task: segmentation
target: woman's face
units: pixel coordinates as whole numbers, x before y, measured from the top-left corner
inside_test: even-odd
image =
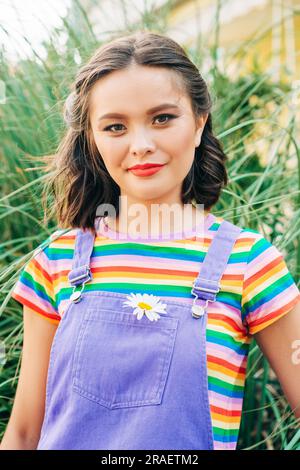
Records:
[[[120,188],[121,196],[125,196],[132,202],[181,203],[181,194],[182,182],[189,171],[193,162],[195,149],[200,143],[203,129],[207,116],[202,116],[195,122],[189,98],[180,86],[178,78],[173,72],[165,68],[133,65],[126,69],[115,71],[97,81],[91,89],[89,106],[92,137],[109,173]],[[130,171],[129,168],[147,163],[164,164],[158,171],[147,176]]]

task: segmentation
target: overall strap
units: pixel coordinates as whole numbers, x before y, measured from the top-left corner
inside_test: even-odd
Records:
[[[192,293],[195,297],[192,310],[194,318],[198,318],[204,314],[209,301],[215,301],[217,292],[220,290],[220,280],[225,269],[233,247],[238,236],[242,229],[227,221],[223,221],[220,225],[214,237],[202,264],[201,269],[193,285]],[[198,300],[199,299],[206,300],[204,308]]]
[[[81,292],[84,286],[84,284],[92,279],[92,276],[90,266],[90,261],[91,255],[93,250],[95,237],[90,230],[79,229],[76,236],[72,268],[68,275],[68,279],[70,284],[75,287],[71,296],[71,301],[78,302],[81,298]],[[81,291],[75,292],[76,286],[82,285]]]

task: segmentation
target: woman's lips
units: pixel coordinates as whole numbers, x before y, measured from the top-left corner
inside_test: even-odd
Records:
[[[164,165],[159,165],[161,166],[154,166],[149,168],[143,169],[129,169],[130,172],[137,176],[149,176],[158,172]]]

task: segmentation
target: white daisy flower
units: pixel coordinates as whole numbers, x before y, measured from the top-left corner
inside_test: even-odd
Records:
[[[150,321],[157,321],[160,317],[159,313],[165,314],[166,304],[161,303],[159,297],[155,296],[151,294],[136,294],[132,293],[126,297],[128,300],[123,303],[124,306],[127,305],[134,308],[133,313],[135,316],[136,314],[139,321],[145,314]]]

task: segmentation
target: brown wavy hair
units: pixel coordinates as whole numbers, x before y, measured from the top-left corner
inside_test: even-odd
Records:
[[[204,113],[208,115],[199,146],[195,150],[195,157],[191,168],[182,183],[182,204],[193,202],[204,205],[204,210],[209,210],[218,201],[221,190],[228,182],[225,164],[227,157],[223,151],[222,144],[213,134],[211,113],[212,101],[206,84],[195,64],[190,60],[182,47],[168,36],[140,30],[134,33],[116,38],[98,48],[87,63],[79,70],[72,86],[72,91],[65,101],[63,113],[68,128],[55,154],[46,157],[46,165],[44,169],[47,173],[43,195],[43,203],[45,211],[44,222],[55,215],[61,228],[78,227],[95,231],[94,227],[97,208],[100,204],[112,204],[119,215],[119,204],[120,188],[108,172],[101,156],[91,137],[89,113],[89,93],[95,82],[113,71],[124,69],[133,63],[144,66],[164,67],[176,73],[184,90],[191,99],[192,109],[195,119]],[[52,201],[50,211],[46,211],[49,194]]]

